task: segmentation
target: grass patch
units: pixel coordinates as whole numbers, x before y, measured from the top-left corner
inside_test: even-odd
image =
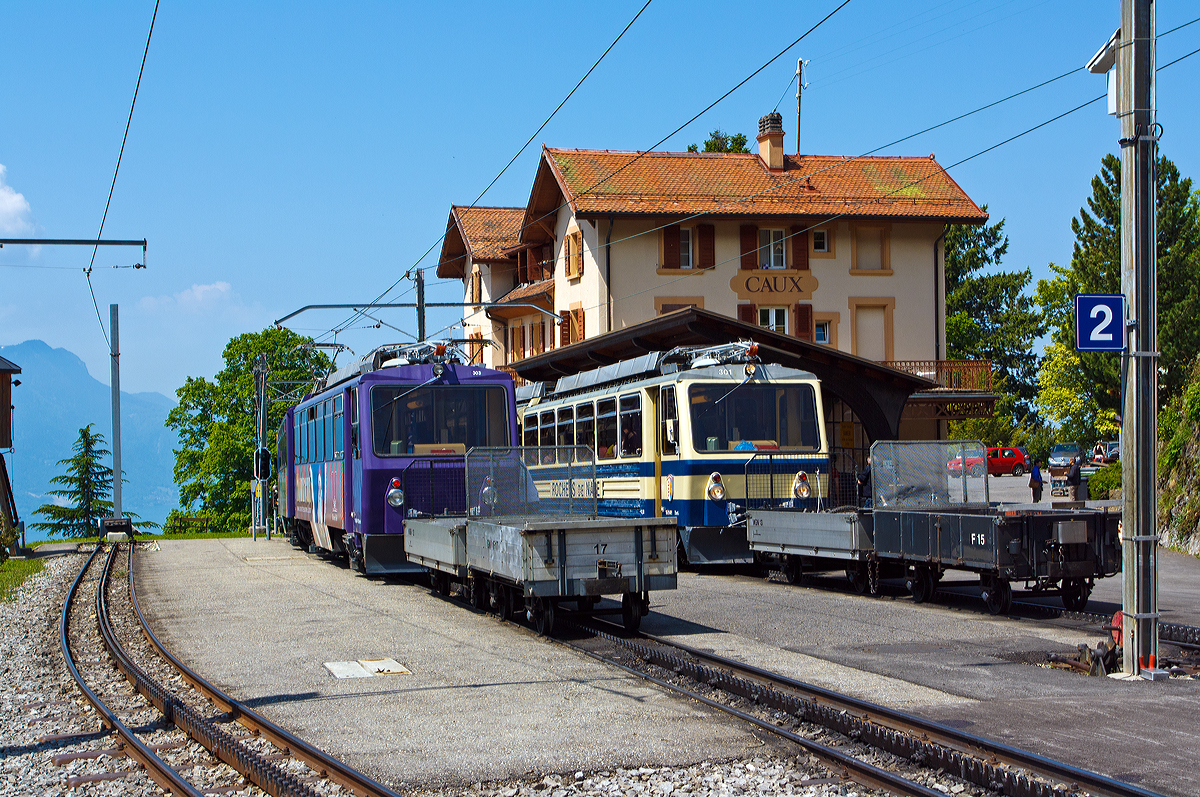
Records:
[[[17,590],[26,579],[42,571],[45,562],[35,559],[11,559],[0,565],[0,601],[11,602],[15,597]]]

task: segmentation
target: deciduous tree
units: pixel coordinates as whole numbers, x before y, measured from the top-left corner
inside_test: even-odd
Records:
[[[703,152],[734,153],[746,153],[750,152],[747,146],[747,138],[745,134],[728,134],[718,128],[711,132],[709,137],[704,143]],[[692,144],[688,146],[688,152],[696,152],[700,151],[696,144]]]
[[[223,353],[224,367],[211,381],[202,377],[189,377],[176,393],[180,403],[168,414],[166,425],[179,433],[180,447],[175,450],[174,476],[179,489],[182,512],[207,516],[214,530],[231,531],[247,529],[250,523],[250,503],[255,443],[255,364],[260,354],[266,354],[272,380],[301,381],[325,375],[331,367],[330,359],[310,345],[312,341],[289,330],[269,328],[260,332],[246,333],[230,340]],[[268,407],[268,429],[273,431],[283,418],[288,405],[273,401]]]

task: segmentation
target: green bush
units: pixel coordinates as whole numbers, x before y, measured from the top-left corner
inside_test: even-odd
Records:
[[[1091,499],[1102,499],[1115,497],[1114,491],[1120,489],[1122,485],[1122,468],[1120,462],[1115,462],[1101,469],[1088,478],[1088,494]]]

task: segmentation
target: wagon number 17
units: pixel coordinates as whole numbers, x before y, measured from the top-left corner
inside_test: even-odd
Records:
[[[596,553],[601,554],[605,552],[607,547],[607,543],[597,543],[594,547]]]

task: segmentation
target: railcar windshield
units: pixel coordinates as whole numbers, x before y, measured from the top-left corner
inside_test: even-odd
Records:
[[[799,449],[818,450],[821,444],[814,388],[808,384],[735,384],[724,382],[692,385],[688,391],[693,447],[698,453],[713,452]]]
[[[411,385],[388,386],[380,385],[371,388],[373,450],[378,457],[441,454],[462,454],[476,446],[506,446],[510,444],[507,393],[503,386],[430,386],[414,390]]]

